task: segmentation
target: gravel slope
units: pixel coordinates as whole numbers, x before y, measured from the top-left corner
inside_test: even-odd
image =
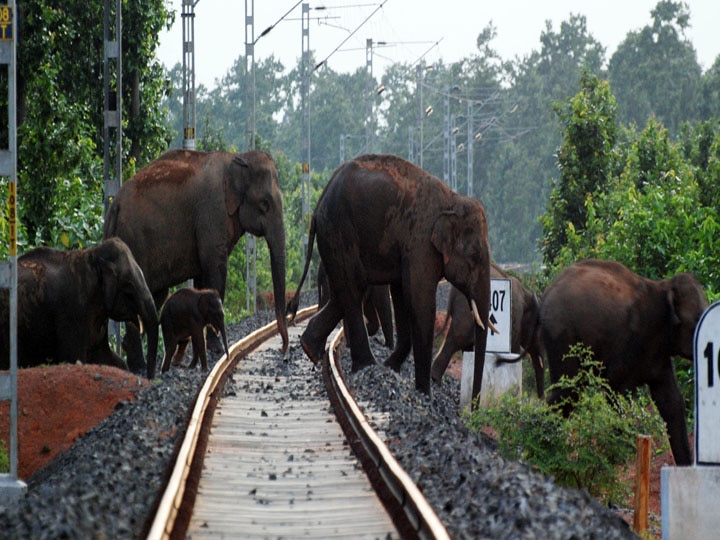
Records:
[[[455,538],[628,538],[635,537],[624,521],[583,492],[560,488],[525,465],[500,459],[488,438],[469,435],[459,420],[457,409],[458,384],[446,377],[441,390],[435,385],[432,399],[418,394],[414,389],[411,360],[400,377],[378,365],[348,377],[361,402],[372,402],[374,410],[390,412],[392,421],[381,427],[393,450],[445,522]],[[0,510],[0,535],[4,538],[43,539],[72,538],[141,538],[177,441],[183,435],[188,412],[202,381],[200,371],[171,369],[151,387],[138,394],[133,402],[121,404],[111,416],[88,433],[69,450],[28,480],[28,495],[11,508]],[[228,328],[228,340],[236,340],[273,319],[273,314],[263,312]],[[378,358],[388,352],[373,339]]]

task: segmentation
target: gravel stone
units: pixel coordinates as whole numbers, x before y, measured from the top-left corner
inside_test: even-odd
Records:
[[[349,351],[342,355],[349,383],[362,406],[366,408],[396,456],[422,490],[454,538],[504,538],[609,539],[636,538],[625,521],[584,492],[561,488],[526,464],[504,460],[495,451],[496,445],[489,437],[468,433],[458,413],[459,383],[446,376],[441,386],[434,385],[431,398],[415,391],[411,357],[399,375],[379,365],[349,375]],[[175,446],[184,434],[190,409],[204,378],[200,370],[170,369],[131,402],[121,402],[111,416],[89,431],[68,450],[27,480],[28,494],[11,507],[0,510],[1,538],[44,539],[75,538],[100,539],[141,539],[167,474]],[[272,312],[261,312],[228,327],[228,340],[232,342],[275,319]],[[370,340],[379,362],[390,353],[377,339]],[[232,376],[224,391],[231,395],[244,382]],[[292,392],[297,395],[315,390],[315,381]],[[304,306],[317,301],[310,292],[303,302]],[[218,356],[208,351],[211,368]],[[443,307],[442,288],[437,301],[439,310]],[[271,388],[256,388],[257,392],[270,392]]]

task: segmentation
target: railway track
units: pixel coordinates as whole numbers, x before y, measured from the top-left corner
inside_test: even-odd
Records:
[[[351,538],[448,538],[447,533],[436,514],[369,424],[345,384],[333,350],[341,344],[341,331],[334,334],[323,367],[324,388],[299,347],[299,337],[314,308],[300,312],[291,331],[291,348],[286,359],[280,357],[274,322],[231,346],[230,356],[217,362],[199,394],[176,464],[158,507],[148,538],[286,537]]]

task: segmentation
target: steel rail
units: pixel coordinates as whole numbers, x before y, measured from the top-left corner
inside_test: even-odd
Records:
[[[335,353],[342,348],[343,332],[340,328],[331,337],[330,345],[323,360],[323,373],[329,396],[337,417],[349,442],[361,461],[365,471],[403,538],[440,539],[450,539],[449,535],[441,521],[427,500],[372,427],[354,399],[345,383],[339,363],[339,355]]]
[[[192,474],[192,469],[202,466],[198,462],[199,444],[202,439],[202,430],[209,430],[209,425],[214,407],[212,402],[217,400],[217,391],[222,389],[222,384],[236,364],[240,355],[248,352],[272,335],[277,332],[277,322],[272,322],[250,334],[230,347],[229,354],[219,359],[208,376],[196,399],[186,433],[175,460],[175,464],[154,516],[147,538],[154,540],[174,538],[177,534],[176,530],[182,520],[182,528],[186,527],[189,516],[180,516],[180,509],[186,506],[189,488],[188,481]],[[300,311],[294,320],[300,321],[312,315],[317,309],[317,305]]]

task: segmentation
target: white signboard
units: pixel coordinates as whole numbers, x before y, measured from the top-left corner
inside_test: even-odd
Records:
[[[695,377],[696,409],[695,420],[696,464],[720,464],[720,302],[716,302],[709,307],[702,316],[696,327],[694,345]]]
[[[493,331],[488,329],[486,344],[486,352],[501,353],[509,353],[511,340],[511,280],[507,278],[491,278],[491,284],[490,307],[489,318],[499,333]]]

